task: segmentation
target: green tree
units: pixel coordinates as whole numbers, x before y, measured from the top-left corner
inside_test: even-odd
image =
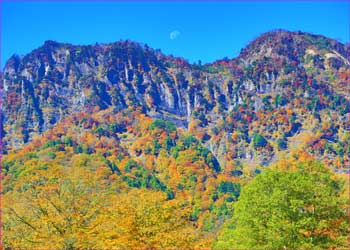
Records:
[[[279,151],[286,150],[288,146],[285,138],[279,138],[277,139],[277,143],[278,149]]]
[[[299,161],[287,164],[286,168],[277,167],[267,170],[258,176],[243,188],[240,198],[234,207],[234,214],[232,218],[223,228],[214,247],[216,249],[330,249],[334,247],[343,247],[349,230],[346,213],[346,200],[344,196],[344,183],[336,178],[325,166],[318,162],[309,160],[305,162]]]
[[[276,108],[279,106],[283,106],[288,103],[288,99],[283,95],[277,94],[275,98],[275,104]]]
[[[73,141],[71,137],[69,136],[64,138],[64,142],[65,146],[69,146],[69,147],[73,146]]]
[[[254,134],[253,139],[253,143],[255,148],[261,147],[265,147],[268,143],[266,139],[260,134],[256,134],[258,133]]]

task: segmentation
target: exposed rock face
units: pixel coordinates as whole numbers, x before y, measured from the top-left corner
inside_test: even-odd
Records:
[[[317,74],[322,76],[342,67],[348,63],[348,48],[333,40],[300,32],[296,33],[280,31],[264,34],[243,50],[238,58],[231,60],[222,60],[204,66],[192,65],[180,58],[165,56],[160,52],[134,42],[124,41],[111,44],[88,46],[77,46],[48,41],[41,47],[23,57],[13,56],[7,62],[3,72],[3,111],[6,148],[15,148],[29,141],[34,136],[47,130],[72,113],[81,111],[92,112],[114,106],[117,111],[133,105],[138,105],[149,115],[173,121],[179,126],[187,126],[195,111],[206,117],[208,126],[215,126],[217,117],[227,116],[238,105],[247,105],[257,112],[271,104],[271,100],[264,99],[264,95],[288,94],[289,86],[293,85],[296,78],[307,80],[313,73],[308,72],[307,60],[313,60],[313,66],[319,68]],[[340,93],[339,88],[326,85],[327,91],[334,93]],[[309,99],[312,88],[318,88],[312,85],[308,92],[302,92]],[[317,51],[319,59],[305,51]],[[328,66],[327,73],[323,65]],[[325,55],[332,52],[332,57]],[[344,94],[340,98],[346,98]]]
[[[141,45],[131,42],[121,42],[109,45],[83,46],[74,46],[67,44],[61,44],[48,40],[43,46],[22,58],[14,56],[7,62],[4,71],[4,90],[3,94],[4,108],[4,119],[8,141],[14,146],[27,142],[35,134],[41,133],[54,125],[68,114],[84,110],[88,111],[97,107],[101,110],[113,105],[121,110],[129,105],[139,104],[149,111],[155,111],[161,114],[165,112],[175,115],[180,119],[189,117],[194,108],[203,104],[203,92],[212,92],[215,96],[216,89],[202,83],[198,80],[188,83],[193,78],[191,66],[181,59],[167,58],[160,53]],[[11,143],[12,134],[18,133],[22,134]]]

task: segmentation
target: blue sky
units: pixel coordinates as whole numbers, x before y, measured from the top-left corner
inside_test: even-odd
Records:
[[[1,53],[1,59],[2,65],[14,53],[23,55],[42,45],[45,40],[53,40],[75,44],[88,44],[113,42],[122,39],[129,39],[145,43],[156,49],[161,49],[164,53],[183,57],[192,62],[200,60],[204,62],[211,62],[226,56],[230,58],[237,56],[241,49],[260,34],[273,29],[281,28],[293,31],[300,30],[326,36],[337,39],[344,43],[349,41],[349,1],[317,2],[280,2],[276,1],[268,2],[234,2],[106,2],[2,2]]]

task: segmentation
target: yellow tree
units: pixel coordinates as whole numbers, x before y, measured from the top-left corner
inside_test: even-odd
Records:
[[[100,225],[100,229],[105,232],[103,239],[99,242],[98,247],[112,249],[169,249],[193,249],[198,236],[193,226],[187,221],[190,211],[182,205],[180,201],[175,200],[167,201],[167,197],[164,193],[151,191],[134,189],[128,193],[118,195],[113,197],[111,201],[113,201],[109,207],[109,223],[105,225]]]
[[[61,166],[51,166],[47,169],[34,171],[18,179],[14,189],[3,195],[3,232],[4,246],[16,248],[41,248],[50,249],[79,247],[84,248],[95,246],[99,233],[97,227],[100,223],[104,223],[100,219],[108,204],[105,195],[103,181],[99,180],[99,176],[80,167],[72,168],[65,168]]]
[[[195,228],[188,220],[190,211],[178,200],[168,200],[165,193],[139,189],[134,189],[128,192],[117,185],[107,185],[110,181],[106,177],[107,167],[98,167],[92,170],[84,166],[65,167],[58,165],[51,165],[44,169],[35,169],[18,178],[12,190],[3,195],[3,241],[5,247],[13,248],[40,249],[133,249],[168,248],[192,248],[197,238]],[[119,176],[114,176],[113,182],[122,182]]]

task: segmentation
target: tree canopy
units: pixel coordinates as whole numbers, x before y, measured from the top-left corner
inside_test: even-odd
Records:
[[[189,217],[190,212],[189,208],[183,208],[181,202],[176,200],[168,201],[165,193],[138,189],[133,190],[127,193],[123,192],[117,186],[115,190],[108,189],[105,185],[103,175],[99,175],[100,171],[91,174],[82,167],[77,167],[66,169],[61,166],[52,166],[47,170],[37,170],[26,178],[21,179],[12,191],[7,192],[2,198],[3,204],[3,226],[4,232],[3,241],[8,249],[134,249],[177,248],[192,249],[197,239],[194,226],[185,219]]]
[[[305,161],[297,161],[285,163],[263,172],[243,188],[240,198],[234,207],[234,214],[232,218],[224,227],[215,244],[215,249],[329,249],[333,247],[343,247],[349,232],[348,222],[346,214],[346,200],[343,195],[344,189],[344,183],[339,180],[320,162],[309,160]]]

